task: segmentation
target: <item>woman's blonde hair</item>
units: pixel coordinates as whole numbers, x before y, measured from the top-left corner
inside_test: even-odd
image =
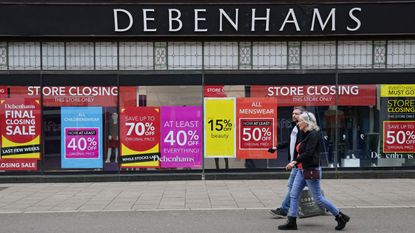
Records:
[[[299,117],[299,119],[303,121],[308,125],[307,128],[309,130],[314,130],[319,131],[320,129],[316,122],[316,119],[313,113],[306,111],[304,111]]]

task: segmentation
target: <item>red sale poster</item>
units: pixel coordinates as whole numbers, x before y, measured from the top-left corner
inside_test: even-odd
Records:
[[[160,165],[160,107],[127,107],[122,109],[121,110],[120,118],[121,152],[122,163],[120,167],[125,168],[149,167],[158,168]]]
[[[236,115],[237,129],[237,158],[262,159],[276,159],[276,154],[268,153],[268,149],[276,145],[277,141],[277,104],[276,99],[270,98],[237,98],[237,111]]]
[[[415,121],[384,121],[383,124],[384,139],[383,142],[383,152],[386,153],[390,152],[407,153],[413,153],[415,150]]]
[[[8,98],[1,100],[1,109],[0,113],[1,127],[1,155],[2,159],[40,159],[40,100],[37,98],[23,98],[21,96],[13,98]]]

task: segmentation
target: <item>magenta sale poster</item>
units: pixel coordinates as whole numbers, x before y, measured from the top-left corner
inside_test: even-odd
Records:
[[[98,140],[99,142],[98,133],[99,128],[75,128],[69,127],[65,129],[65,146],[66,152],[65,156],[69,159],[99,159],[99,153]]]
[[[201,139],[202,131],[202,108],[199,106],[163,106],[161,109],[161,151],[160,166],[163,168],[201,168],[202,150]]]

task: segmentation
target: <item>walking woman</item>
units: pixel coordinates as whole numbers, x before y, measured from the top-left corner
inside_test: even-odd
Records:
[[[304,132],[303,139],[297,146],[296,149],[298,152],[298,157],[286,165],[286,169],[290,170],[296,167],[300,170],[299,171],[296,176],[290,193],[290,207],[288,215],[288,220],[286,224],[278,226],[278,230],[297,230],[297,224],[296,224],[298,200],[303,189],[307,185],[310,192],[311,192],[315,202],[320,206],[324,207],[334,216],[337,223],[336,230],[342,230],[350,219],[350,217],[340,212],[338,208],[324,197],[321,192],[320,185],[321,168],[320,167],[321,137],[319,130],[320,130],[316,123],[316,119],[313,113],[305,111],[300,116],[297,124],[300,130]]]

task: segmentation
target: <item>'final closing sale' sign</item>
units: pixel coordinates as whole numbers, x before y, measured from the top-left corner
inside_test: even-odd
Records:
[[[13,98],[9,98],[1,100],[1,139],[1,155],[3,159],[9,158],[30,159],[40,159],[40,100],[36,98],[26,98],[17,97]]]

